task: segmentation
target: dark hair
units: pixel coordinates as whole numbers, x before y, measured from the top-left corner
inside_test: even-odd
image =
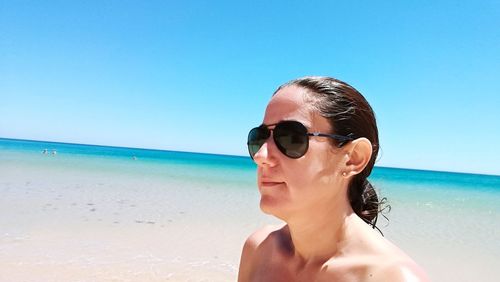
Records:
[[[378,131],[375,116],[371,107],[363,95],[350,85],[342,81],[328,77],[303,77],[289,82],[279,87],[275,93],[285,87],[295,85],[308,90],[306,98],[312,107],[319,112],[320,115],[328,119],[329,122],[336,134],[357,138],[364,137],[368,139],[372,144],[372,153],[371,158],[363,171],[353,177],[348,188],[348,198],[355,213],[367,223],[373,227],[378,229],[376,225],[379,213],[386,200],[384,197],[380,202],[374,188],[367,179],[371,172],[377,157],[379,146]],[[333,138],[331,142],[337,142]]]

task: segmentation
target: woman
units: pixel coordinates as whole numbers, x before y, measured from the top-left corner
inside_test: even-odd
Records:
[[[258,167],[258,185],[261,196],[260,207],[266,213],[276,216],[287,224],[277,227],[266,227],[257,231],[248,238],[243,248],[238,278],[239,282],[250,281],[427,281],[425,274],[412,259],[374,230],[379,210],[379,203],[376,193],[367,179],[371,172],[378,152],[378,132],[373,111],[363,96],[351,86],[341,81],[326,77],[305,77],[286,83],[277,89],[267,107],[262,125],[251,130],[248,137],[248,151]]]

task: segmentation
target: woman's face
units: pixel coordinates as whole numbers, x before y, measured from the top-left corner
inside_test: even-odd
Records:
[[[342,150],[333,146],[328,138],[320,137],[309,137],[309,148],[305,155],[297,159],[290,158],[281,153],[274,142],[271,136],[255,155],[254,160],[258,167],[258,185],[261,196],[260,206],[263,211],[285,220],[297,213],[302,213],[333,204],[339,198],[342,181],[342,169],[340,165],[343,158]],[[263,123],[267,125],[274,124],[284,120],[293,120],[298,121],[305,125],[309,132],[333,133],[331,127],[326,119],[315,113],[305,101],[305,89],[295,86],[289,86],[282,89],[275,94],[267,106]]]

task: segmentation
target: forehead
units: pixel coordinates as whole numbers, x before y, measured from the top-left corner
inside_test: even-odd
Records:
[[[283,120],[295,119],[300,121],[304,119],[308,120],[309,112],[305,103],[305,90],[301,88],[294,86],[289,86],[279,90],[277,93],[275,93],[266,108],[264,119],[264,124],[273,124]]]
[[[283,120],[295,120],[299,121],[309,128],[325,129],[324,130],[331,128],[330,127],[327,120],[316,113],[307,101],[307,90],[297,86],[288,86],[278,91],[271,99],[266,109],[263,123],[268,125],[277,123]]]

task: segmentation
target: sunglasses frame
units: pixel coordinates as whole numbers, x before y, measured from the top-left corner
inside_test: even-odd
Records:
[[[342,147],[346,142],[354,140],[352,132],[346,136],[336,134],[332,134],[317,132],[307,132],[307,127],[298,121],[292,120],[284,120],[277,123],[268,125],[262,124],[259,126],[251,129],[248,134],[247,145],[250,157],[253,159],[255,155],[260,149],[265,142],[271,137],[271,133],[276,129],[276,127],[287,123],[291,124],[295,124],[299,126],[304,128],[305,132],[305,136],[326,137],[334,139],[338,141],[337,147]],[[265,134],[267,137],[257,151],[252,155],[252,152],[250,148],[250,134],[255,130],[261,130],[263,127],[267,130]],[[280,152],[286,156],[293,159],[297,159],[303,156],[307,153],[309,145],[309,138],[306,139],[306,144],[304,152],[299,155],[295,156],[290,156],[286,154],[286,148],[281,144],[273,132],[272,137]],[[274,126],[274,128],[270,129],[271,126]]]

